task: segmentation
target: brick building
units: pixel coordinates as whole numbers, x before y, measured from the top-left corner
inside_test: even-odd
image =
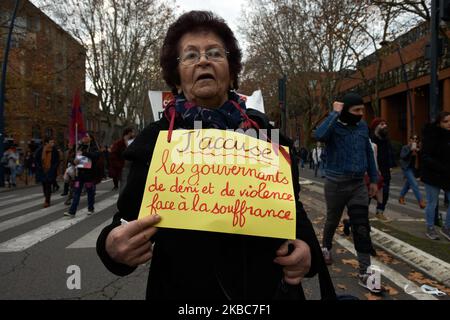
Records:
[[[91,94],[85,93],[85,68],[86,52],[83,46],[29,1],[23,0],[20,4],[15,23],[8,63],[6,89],[5,118],[5,133],[7,137],[12,138],[23,149],[31,139],[42,139],[47,136],[53,136],[61,146],[68,137],[68,128],[73,96],[77,88],[81,93],[81,104],[98,105]],[[0,0],[0,50],[2,60],[9,25],[15,0]]]
[[[355,90],[364,96],[367,113],[366,117],[368,122],[377,114],[388,121],[390,125],[390,135],[393,140],[405,144],[410,134],[415,133],[420,134],[424,124],[430,121],[429,94],[430,72],[430,61],[425,57],[426,46],[429,41],[429,23],[423,23],[390,43],[384,45],[381,49],[362,60],[358,66],[358,70],[340,83],[339,92],[345,92]],[[447,32],[447,38],[443,40],[442,54],[439,65],[439,78],[440,94],[439,109],[450,111],[450,48],[449,44],[450,32]],[[376,91],[378,91],[378,101],[376,101]]]

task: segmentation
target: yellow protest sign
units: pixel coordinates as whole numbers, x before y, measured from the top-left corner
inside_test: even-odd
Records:
[[[270,143],[239,132],[213,129],[198,129],[194,130],[176,130],[172,132],[171,143],[167,141],[168,131],[160,131],[148,173],[143,198],[140,209],[139,217],[158,213],[162,218],[157,227],[163,227],[209,231],[291,239],[295,239],[295,203],[290,164]]]

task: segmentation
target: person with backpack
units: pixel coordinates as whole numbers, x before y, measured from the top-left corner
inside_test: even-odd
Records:
[[[83,188],[84,187],[86,188],[88,204],[88,215],[93,214],[94,212],[95,196],[95,182],[98,181],[97,170],[97,164],[100,154],[98,147],[92,134],[86,133],[82,138],[76,151],[75,157],[73,161],[76,167],[76,172],[74,184],[74,189],[72,202],[69,211],[63,214],[72,218],[75,217]]]

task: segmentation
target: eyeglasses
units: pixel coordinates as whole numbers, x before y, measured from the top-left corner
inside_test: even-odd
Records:
[[[221,62],[226,59],[229,52],[221,48],[216,47],[208,49],[203,54],[196,50],[191,50],[181,53],[183,54],[176,59],[184,65],[189,66],[196,64],[200,61],[201,56],[205,56],[208,61]]]

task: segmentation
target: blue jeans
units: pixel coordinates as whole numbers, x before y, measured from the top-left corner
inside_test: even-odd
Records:
[[[382,203],[377,203],[377,210],[384,211],[389,198],[390,188],[390,179],[386,179],[388,180],[384,180],[383,185],[383,199]]]
[[[441,189],[438,187],[431,185],[425,184],[426,196],[427,204],[425,209],[426,217],[426,222],[428,227],[434,227],[435,212],[438,201],[439,194]],[[450,206],[448,206],[445,222],[445,226],[450,229]],[[445,191],[448,197],[450,197],[450,191]]]
[[[318,164],[315,164],[315,177],[317,177],[317,172],[319,169],[320,176],[323,177],[325,176],[324,167],[324,165],[323,161],[322,161],[318,162]]]
[[[75,214],[79,203],[82,190],[84,185],[86,185],[87,198],[88,202],[88,210],[94,210],[95,196],[95,185],[93,182],[89,181],[83,181],[81,178],[80,180],[76,180],[74,183],[74,187],[72,203],[70,207],[69,212],[71,214]]]
[[[305,160],[303,159],[300,160],[301,168],[304,168]]]
[[[12,167],[12,169],[10,166],[10,172],[9,181],[11,185],[16,185],[16,167]]]
[[[406,169],[402,169],[404,176],[406,180],[400,194],[401,197],[404,197],[411,187],[417,200],[419,203],[422,199],[422,196],[419,190],[419,187],[415,177],[414,178],[414,174],[413,169],[410,168]]]

